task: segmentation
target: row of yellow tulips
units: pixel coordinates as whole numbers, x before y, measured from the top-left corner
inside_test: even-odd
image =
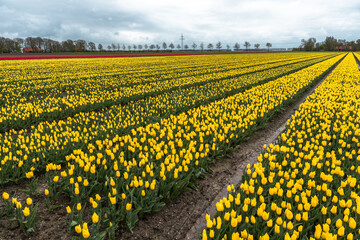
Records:
[[[253,73],[238,77],[210,83],[200,86],[195,86],[188,88],[184,88],[171,92],[166,92],[160,95],[129,103],[124,106],[112,106],[109,111],[81,113],[71,118],[64,120],[49,122],[42,122],[31,128],[30,132],[26,130],[14,131],[10,131],[0,136],[0,155],[2,157],[0,172],[0,183],[19,180],[26,177],[31,178],[34,174],[34,170],[42,171],[48,162],[52,162],[58,164],[64,161],[64,157],[72,152],[73,149],[81,149],[85,144],[90,143],[94,144],[96,140],[100,140],[126,134],[133,128],[155,122],[162,118],[167,117],[171,114],[175,115],[188,110],[237,93],[246,89],[300,69],[323,60],[323,58],[320,58]]]
[[[209,66],[203,71],[195,71],[195,75],[181,77],[182,72],[174,72],[162,73],[163,79],[158,76],[147,75],[135,84],[133,79],[126,80],[126,76],[119,76],[115,75],[104,78],[92,78],[90,73],[86,76],[74,79],[55,75],[55,80],[50,80],[51,83],[43,79],[31,84],[30,88],[25,87],[22,80],[17,84],[18,88],[10,86],[3,86],[1,99],[0,133],[12,129],[18,129],[27,128],[41,121],[49,121],[66,118],[80,112],[88,112],[119,104],[125,104],[130,101],[160,94],[165,91],[169,91],[183,87],[187,87],[221,79],[234,77],[240,75],[286,64],[290,64],[305,59],[297,57],[295,60],[282,61],[269,64],[262,64],[258,65],[257,61],[249,64],[245,64],[241,61],[237,62],[234,60],[234,65],[225,66],[220,64],[218,68],[215,66],[209,72]],[[315,54],[309,57],[312,58],[321,56],[323,55]],[[32,86],[36,87],[40,84],[40,89],[33,89]],[[111,66],[110,63],[103,68]]]
[[[244,173],[241,186],[237,188],[228,187],[229,195],[218,202],[216,206],[218,214],[213,217],[206,215],[207,228],[203,230],[202,239],[332,239],[360,239],[360,198],[359,194],[360,166],[360,145],[359,141],[360,131],[360,73],[353,55],[349,54],[305,102],[300,107],[288,122],[285,131],[281,135],[275,145],[264,146],[264,151],[258,158],[259,162],[252,167],[248,166]]]
[[[81,216],[85,203],[90,204],[88,211],[99,216],[101,220],[96,219],[91,224],[86,223],[86,228],[91,236],[96,236],[100,227],[113,229],[123,220],[131,230],[139,215],[160,210],[166,199],[170,199],[181,193],[200,174],[207,169],[208,165],[224,152],[231,150],[232,146],[253,132],[275,112],[295,98],[318,78],[322,76],[344,56],[341,55],[314,65],[294,73],[255,87],[230,97],[219,100],[206,105],[191,109],[186,112],[161,119],[157,122],[132,129],[129,134],[96,141],[88,144],[84,150],[77,149],[71,154],[66,157],[67,165],[63,166],[53,163],[47,165],[47,177],[50,196],[65,194],[70,196],[73,205],[68,208],[71,218],[80,224],[77,230],[81,230],[83,222]]]

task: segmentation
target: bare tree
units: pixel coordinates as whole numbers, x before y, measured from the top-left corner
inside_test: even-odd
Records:
[[[63,51],[74,52],[75,50],[75,45],[73,41],[69,39],[69,40],[64,41],[61,43]]]
[[[3,52],[10,53],[17,50],[17,47],[19,50],[19,47],[18,47],[16,42],[9,38],[5,38],[1,37],[0,40],[0,50],[1,54]]]
[[[107,47],[108,51],[111,51],[111,47],[112,49],[111,45],[108,45]]]
[[[25,40],[24,42],[24,39],[20,38],[15,38],[14,41],[15,42],[18,44],[19,50],[23,48]]]
[[[146,43],[144,46],[145,50],[149,49],[148,48],[148,45]]]
[[[135,52],[137,48],[137,45],[133,44],[133,48]]]
[[[153,44],[151,44],[149,48],[151,49],[149,50],[151,50],[155,49],[155,45]]]
[[[53,42],[52,44],[53,40],[46,38],[43,39],[44,43],[44,52],[52,52],[52,48]]]
[[[138,46],[139,51],[140,49],[141,51],[143,47],[140,43]]]
[[[179,50],[181,49],[181,45],[179,44],[175,47]]]
[[[36,47],[36,42],[35,38],[31,37],[27,37],[25,40],[25,45],[26,47],[30,47],[31,48],[35,51],[37,46]]]
[[[251,45],[248,41],[245,41],[244,45],[246,49],[247,51],[248,49]]]
[[[167,45],[164,41],[162,44],[163,51],[164,50],[166,50],[167,49]]]
[[[240,50],[240,44],[239,43],[235,43],[234,48],[236,51]]]
[[[53,52],[60,52],[61,50],[61,46],[60,42],[54,40],[50,41],[52,42],[51,45],[52,45],[51,50]]]
[[[75,43],[75,47],[77,51],[85,51],[87,47],[87,42],[84,40],[76,40]]]
[[[35,39],[37,47],[40,49],[43,49],[43,46],[44,42],[42,38],[40,37],[36,37]]]
[[[131,51],[131,45],[128,45],[128,51]]]
[[[222,45],[220,41],[219,40],[216,44],[216,48],[220,51],[222,47]]]
[[[119,43],[117,45],[117,50],[120,51],[121,47]]]
[[[156,49],[159,50],[160,50],[160,47],[157,43],[156,45]]]
[[[211,43],[209,43],[207,47],[210,51],[211,50],[213,49],[213,44]]]
[[[200,46],[201,51],[205,50],[204,49],[204,43],[202,42],[201,41]]]
[[[227,44],[226,47],[228,52],[229,50],[230,52],[230,45]]]
[[[255,49],[257,49],[258,50],[260,46],[260,45],[261,44],[258,43],[254,44]]]
[[[184,46],[185,51],[186,50],[190,49],[189,48],[189,47],[186,43]]]
[[[99,43],[98,45],[98,49],[99,51],[103,51],[103,45]]]
[[[170,43],[169,46],[169,47],[172,51],[175,47],[173,43]]]
[[[114,52],[116,50],[116,46],[113,42],[111,45],[111,47],[113,50]]]
[[[90,51],[95,51],[96,50],[96,46],[95,43],[91,42],[88,43],[88,44]]]
[[[272,44],[268,42],[267,44],[266,42],[266,46],[268,49],[269,52],[270,50],[270,49],[272,46]]]
[[[192,45],[193,50],[195,50],[197,47],[197,45],[194,41]]]
[[[126,49],[126,47],[124,43],[122,46],[123,51],[127,50]]]

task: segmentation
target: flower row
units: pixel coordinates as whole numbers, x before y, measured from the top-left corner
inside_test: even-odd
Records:
[[[249,166],[245,169],[241,186],[235,189],[228,188],[229,194],[216,204],[217,216],[206,216],[207,228],[202,231],[202,239],[360,239],[360,198],[359,194],[360,166],[360,145],[359,141],[360,131],[360,73],[353,55],[349,54],[304,103],[299,108],[288,122],[285,130],[274,145],[264,146],[264,151],[258,158],[258,162],[253,167]]]
[[[67,162],[65,166],[52,163],[47,165],[48,188],[51,196],[59,194],[65,194],[69,196],[73,204],[70,208],[73,218],[81,224],[80,212],[85,210],[81,207],[87,203],[89,207],[87,211],[94,212],[100,217],[101,221],[89,224],[90,234],[96,234],[100,223],[106,228],[110,225],[115,226],[124,221],[130,229],[135,225],[139,215],[160,210],[166,199],[170,199],[178,195],[202,173],[206,170],[209,164],[225,152],[231,150],[234,145],[252,133],[279,109],[290,102],[321,77],[344,56],[342,55],[316,64],[289,75],[274,80],[226,98],[189,110],[178,115],[171,115],[156,122],[132,129],[130,133],[122,136],[116,136],[90,143],[83,149],[74,149],[72,154],[65,157]],[[99,193],[98,200],[94,200]]]

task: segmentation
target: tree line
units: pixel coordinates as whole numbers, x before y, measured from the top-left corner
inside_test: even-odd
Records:
[[[332,36],[327,36],[323,42],[317,42],[316,38],[312,37],[306,40],[307,39],[302,39],[299,48],[294,50],[313,51],[335,51],[339,50],[354,51],[360,51],[360,39],[359,39],[355,41],[348,41],[344,39],[336,39]]]
[[[235,43],[233,47],[228,44],[224,47],[219,40],[216,44],[210,43],[206,44],[202,42],[198,45],[195,42],[190,45],[186,44],[183,47],[179,44],[175,45],[174,43],[167,44],[165,41],[161,44],[132,44],[124,45],[126,44],[113,43],[106,46],[100,43],[96,45],[94,42],[82,40],[74,40],[58,41],[47,38],[36,37],[18,38],[11,39],[9,38],[0,37],[0,53],[5,53],[22,52],[23,49],[29,52],[45,52],[49,53],[58,52],[70,52],[93,51],[144,51],[175,50],[173,49],[182,50],[225,50],[230,51],[232,47],[236,51],[241,50],[241,44]],[[247,51],[251,46],[250,42],[245,41],[243,45]],[[259,50],[260,44],[257,43],[253,45],[255,50]],[[265,43],[268,50],[272,47],[272,43]]]
[[[23,52],[21,51],[25,48],[31,49],[27,52],[45,52],[49,53],[60,52],[70,52],[93,51],[143,51],[178,50],[198,50],[202,51],[207,50],[225,50],[229,51],[232,50],[239,51],[242,45],[247,51],[252,46],[250,42],[246,41],[242,44],[236,43],[232,46],[227,43],[224,47],[219,40],[216,44],[210,43],[206,44],[202,42],[198,45],[195,42],[190,45],[186,44],[183,47],[179,44],[175,45],[174,43],[167,44],[165,41],[161,44],[118,44],[113,43],[106,46],[100,43],[96,45],[94,42],[83,40],[74,40],[58,41],[47,38],[36,37],[18,38],[11,39],[9,38],[0,37],[0,53]],[[344,39],[336,39],[329,35],[323,42],[317,42],[316,38],[302,39],[299,47],[293,50],[314,51],[332,51],[341,50],[360,51],[360,39],[353,41],[347,41]],[[255,42],[253,50],[260,50],[260,44]],[[266,43],[266,47],[268,51],[272,47],[272,43]]]

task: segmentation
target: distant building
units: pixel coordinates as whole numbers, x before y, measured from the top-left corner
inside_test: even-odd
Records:
[[[25,53],[31,53],[38,52],[42,52],[42,49],[38,48],[32,49],[34,48],[28,47],[24,47],[22,52]]]
[[[341,45],[343,46],[336,46],[336,48],[335,49],[339,51],[347,51],[347,50],[351,51],[352,50],[352,46],[347,46]]]

